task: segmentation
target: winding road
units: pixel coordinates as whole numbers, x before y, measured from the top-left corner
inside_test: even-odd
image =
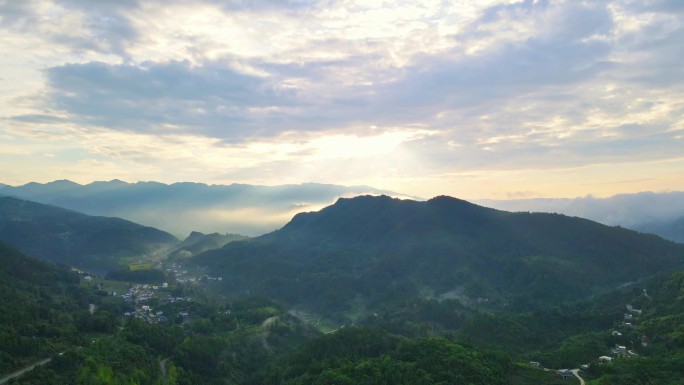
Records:
[[[27,372],[28,372],[32,370],[37,366],[45,365],[46,364],[52,361],[52,358],[46,358],[31,365],[19,370],[12,373],[0,379],[0,384],[4,384],[13,379],[21,376]]]
[[[585,381],[583,379],[579,374],[579,370],[581,369],[575,369],[571,370],[575,377],[579,379],[580,383],[580,385],[585,385]]]

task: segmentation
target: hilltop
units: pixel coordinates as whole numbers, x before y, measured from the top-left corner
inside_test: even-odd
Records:
[[[414,297],[456,296],[467,302],[482,297],[501,307],[526,309],[581,299],[654,274],[684,266],[684,246],[657,237],[618,227],[610,227],[585,219],[556,214],[536,213],[512,213],[483,207],[451,197],[437,197],[425,202],[395,199],[385,196],[361,196],[349,199],[342,199],[320,211],[299,214],[280,230],[246,241],[232,242],[220,249],[206,252],[191,260],[195,264],[206,266],[224,277],[225,290],[232,293],[248,292],[268,296],[292,305],[302,306],[329,314],[350,314],[353,308],[372,308],[378,304]]]

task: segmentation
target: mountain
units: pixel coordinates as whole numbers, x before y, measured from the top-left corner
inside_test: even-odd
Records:
[[[458,332],[459,337],[470,345],[480,348],[492,348],[518,354],[520,361],[537,361],[547,368],[576,367],[583,363],[589,365],[589,370],[583,372],[583,377],[597,384],[677,384],[684,378],[684,335],[681,324],[684,319],[684,270],[661,275],[619,289],[601,296],[569,306],[557,307],[540,312],[513,314],[480,312],[465,322]],[[613,360],[611,364],[601,363],[600,356],[612,356]]]
[[[200,232],[193,231],[186,239],[179,243],[169,255],[170,258],[188,258],[206,251],[220,248],[230,242],[250,239],[248,237],[237,234],[222,234],[216,233],[208,234],[204,234]]]
[[[643,232],[656,234],[664,238],[680,243],[684,243],[684,215],[674,220],[663,221],[642,223],[634,226],[634,229]]]
[[[0,197],[0,240],[8,243],[31,255],[57,263],[65,263],[82,268],[98,271],[109,270],[138,257],[175,244],[178,240],[169,234],[154,228],[142,226],[124,219],[91,216],[53,206],[36,203],[9,197]]]
[[[368,194],[383,194],[399,196],[398,194],[365,186],[346,186],[310,183],[297,185],[259,186],[241,184],[221,185],[209,185],[198,183],[176,183],[168,185],[156,182],[127,183],[119,180],[82,185],[69,181],[61,180],[43,184],[33,183],[15,187],[0,187],[0,194],[13,196],[41,203],[51,204],[91,215],[114,216],[162,229],[184,236],[194,230],[207,233],[214,232],[259,235],[281,227],[296,213],[318,209],[330,204],[340,197]]]
[[[225,289],[232,293],[246,292],[268,296],[294,306],[300,306],[328,314],[349,314],[354,309],[372,308],[384,303],[420,296],[425,297],[456,296],[468,302],[482,297],[503,308],[529,308],[578,299],[665,271],[684,266],[684,246],[657,237],[617,227],[610,227],[585,219],[555,214],[512,213],[483,207],[455,198],[439,197],[423,202],[382,197],[363,196],[350,199],[339,199],[335,204],[317,212],[297,214],[283,229],[246,241],[229,243],[221,249],[206,252],[192,259],[193,263],[208,267],[214,274],[222,275]]]
[[[93,316],[88,312],[88,304],[100,304],[101,298],[79,287],[79,277],[75,274],[56,267],[49,263],[29,257],[7,244],[0,241],[0,374],[6,374],[29,363],[46,357],[82,341],[84,333],[103,332],[103,329],[93,330],[94,323],[107,320],[113,331],[115,325],[110,313],[103,313]]]
[[[667,239],[681,242],[682,233],[672,233],[668,228],[668,223],[684,217],[684,192],[668,192],[664,193],[646,192],[632,194],[621,194],[606,198],[596,198],[591,196],[571,199],[561,198],[556,199],[550,198],[499,200],[481,200],[476,203],[489,207],[510,211],[545,212],[552,212],[587,218],[608,225],[618,225],[640,231],[651,232]]]
[[[166,322],[152,323],[129,317],[123,317],[124,313],[133,311],[133,306],[117,296],[110,296],[97,285],[81,282],[78,275],[46,262],[29,257],[7,244],[0,242],[0,383],[5,383],[8,374],[37,362],[45,363],[9,382],[16,385],[50,384],[193,384],[253,383],[247,378],[266,365],[270,357],[290,352],[304,342],[320,334],[271,302],[261,299],[246,299],[229,304],[206,303],[200,296],[191,302],[154,302],[155,309],[170,316]],[[182,309],[191,313],[187,319],[172,317]],[[194,295],[202,288],[195,288]]]

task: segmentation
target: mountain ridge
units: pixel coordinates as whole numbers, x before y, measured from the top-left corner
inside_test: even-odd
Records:
[[[97,271],[111,269],[120,265],[120,258],[139,258],[142,254],[154,251],[158,248],[175,244],[178,240],[171,235],[155,228],[140,225],[123,219],[89,215],[51,205],[47,205],[10,197],[0,197],[0,239],[10,244],[28,254],[57,263],[68,263],[81,268],[93,269]]]
[[[598,198],[591,196],[575,198],[544,198],[497,200],[478,200],[477,203],[489,207],[518,212],[524,211],[533,212],[553,212],[586,218],[611,226],[618,225],[635,230],[654,233],[662,237],[681,243],[684,238],[684,231],[678,231],[674,228],[667,228],[668,223],[684,217],[684,192],[680,191],[660,192],[645,191],[640,193],[620,194],[605,198]]]
[[[33,183],[15,187],[0,187],[0,194],[9,195],[41,203],[52,204],[88,214],[120,217],[169,231],[183,238],[192,231],[247,234],[251,236],[263,234],[281,227],[298,212],[317,209],[329,205],[338,197],[363,194],[387,194],[397,196],[401,194],[366,186],[345,186],[330,184],[308,183],[273,186],[261,186],[235,183],[227,185],[181,182],[167,184],[156,182],[142,182],[130,183],[113,180],[106,182],[94,182],[84,185],[68,181],[56,181],[43,184]]]
[[[305,303],[323,311],[340,310],[360,295],[368,305],[401,290],[417,294],[427,291],[436,295],[461,287],[472,297],[493,297],[501,304],[516,303],[520,306],[534,305],[521,300],[537,297],[540,304],[578,299],[621,284],[684,265],[684,246],[653,236],[618,227],[610,227],[586,219],[556,214],[513,213],[484,207],[462,200],[443,196],[422,202],[386,197],[361,196],[349,199],[343,198],[318,212],[300,213],[281,229],[254,239],[229,243],[221,249],[205,252],[190,260],[224,275],[225,289],[249,291],[273,297],[295,305]]]
[[[220,248],[231,242],[249,239],[248,237],[237,234],[221,234],[217,233],[205,234],[194,230],[188,237],[176,245],[168,255],[169,259],[178,258],[188,258],[206,251]]]

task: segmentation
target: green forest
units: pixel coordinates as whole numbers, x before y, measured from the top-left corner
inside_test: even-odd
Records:
[[[684,374],[684,272],[659,277],[593,299],[537,311],[521,312],[492,311],[464,305],[457,300],[420,299],[389,302],[385,307],[327,335],[289,312],[282,305],[259,297],[228,299],[199,286],[179,286],[173,290],[193,295],[196,301],[185,307],[193,316],[189,319],[170,317],[169,322],[153,324],[120,316],[130,305],[101,291],[95,285],[84,285],[79,275],[25,256],[9,246],[2,245],[1,316],[0,372],[7,373],[48,356],[53,361],[9,382],[13,384],[376,384],[526,384],[531,382],[543,384],[571,383],[576,379],[562,380],[555,372],[529,367],[529,361],[539,362],[543,368],[560,369],[590,365],[580,373],[588,384],[680,384]],[[621,329],[626,303],[642,311],[634,329]],[[617,344],[625,344],[635,356],[616,356],[611,364],[597,360]],[[178,310],[177,303],[159,307],[170,314]],[[612,331],[622,330],[622,337],[614,337]],[[88,309],[91,303],[98,309],[91,314]]]
[[[169,253],[186,250],[167,260],[160,257],[127,264],[121,258],[106,273],[89,275],[62,263],[56,265],[34,258],[0,241],[0,379],[38,362],[42,364],[8,382],[12,384],[217,384],[558,384],[579,383],[579,376],[588,384],[682,384],[684,373],[684,246],[649,235],[556,214],[509,213],[485,208],[444,196],[425,202],[402,201],[386,197],[361,197],[342,200],[318,213],[299,214],[281,230],[256,238],[194,233]],[[53,210],[31,205],[19,209],[46,212]]]

